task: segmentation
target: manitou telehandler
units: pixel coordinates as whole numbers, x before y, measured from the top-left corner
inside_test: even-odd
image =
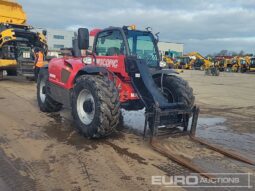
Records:
[[[108,136],[115,130],[119,122],[120,114],[120,108],[127,110],[140,110],[145,108],[145,120],[144,135],[146,135],[147,123],[151,133],[151,143],[153,148],[159,152],[197,172],[203,173],[195,164],[190,164],[180,156],[177,156],[171,153],[165,153],[163,148],[159,144],[155,137],[161,134],[172,132],[180,128],[181,133],[190,135],[194,141],[202,142],[194,136],[198,117],[199,108],[194,105],[194,99],[193,91],[186,81],[179,77],[174,70],[164,69],[160,66],[166,66],[166,63],[161,63],[157,44],[158,40],[150,31],[143,31],[137,30],[133,27],[123,27],[111,27],[98,31],[95,37],[92,52],[87,51],[86,56],[80,57],[68,57],[52,59],[47,66],[40,70],[39,77],[37,83],[37,97],[40,110],[44,112],[57,112],[65,105],[71,108],[74,121],[78,130],[87,137],[96,138]],[[86,50],[89,46],[89,33],[88,29],[80,28],[78,31],[78,45],[80,50]],[[193,116],[190,131],[188,128],[189,118]]]

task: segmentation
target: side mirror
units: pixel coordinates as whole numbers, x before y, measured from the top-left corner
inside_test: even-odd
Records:
[[[89,47],[89,30],[86,28],[79,28],[78,31],[78,46],[80,50],[84,49],[88,49]]]
[[[47,30],[43,30],[42,33],[45,37],[47,34]]]

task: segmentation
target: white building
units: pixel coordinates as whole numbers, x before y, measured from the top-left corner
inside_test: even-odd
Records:
[[[56,50],[60,50],[62,48],[71,48],[72,46],[72,40],[74,36],[74,31],[70,31],[57,29],[46,29],[47,31],[47,36],[48,49],[51,51]]]
[[[47,39],[48,47],[49,51],[57,51],[61,49],[62,48],[71,48],[72,46],[72,39],[74,38],[75,32],[73,31],[69,31],[61,29],[49,29],[48,27],[47,32]],[[159,50],[164,56],[165,52],[171,52],[175,55],[183,55],[184,48],[184,44],[180,43],[176,43],[170,42],[160,41],[158,44]],[[90,38],[90,46],[94,45],[93,44],[94,37],[92,35]]]
[[[184,48],[184,44],[182,43],[176,43],[170,42],[160,41],[158,44],[159,49],[162,54],[163,54],[164,56],[165,52],[171,52],[174,56],[171,57],[179,56],[182,56],[183,54]]]

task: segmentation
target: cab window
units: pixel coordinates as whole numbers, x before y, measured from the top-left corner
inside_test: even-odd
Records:
[[[125,54],[124,41],[120,31],[116,30],[110,30],[112,31],[107,31],[101,32],[98,36],[96,45],[95,50],[96,55],[101,56],[112,56],[123,55]]]

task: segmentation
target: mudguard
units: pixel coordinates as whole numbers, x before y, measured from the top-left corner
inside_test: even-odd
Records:
[[[104,67],[99,67],[92,65],[94,66],[87,66],[81,69],[77,74],[77,76],[80,76],[82,74],[97,74],[101,73],[106,75],[110,72]]]
[[[151,73],[154,78],[154,76],[163,75],[161,74],[166,75],[173,75],[178,74],[180,73],[173,69],[161,69],[163,70],[158,70],[154,71]]]
[[[141,59],[133,59],[132,57],[126,59],[126,66],[127,71],[130,75],[132,84],[138,94],[140,98],[144,103],[146,108],[149,109],[154,106],[158,107],[161,109],[180,109],[184,107],[184,103],[169,103],[167,99],[163,96],[158,87],[155,83],[153,78],[145,61]],[[165,71],[168,75],[170,71]],[[164,73],[164,71],[157,74],[162,74],[162,72]]]

